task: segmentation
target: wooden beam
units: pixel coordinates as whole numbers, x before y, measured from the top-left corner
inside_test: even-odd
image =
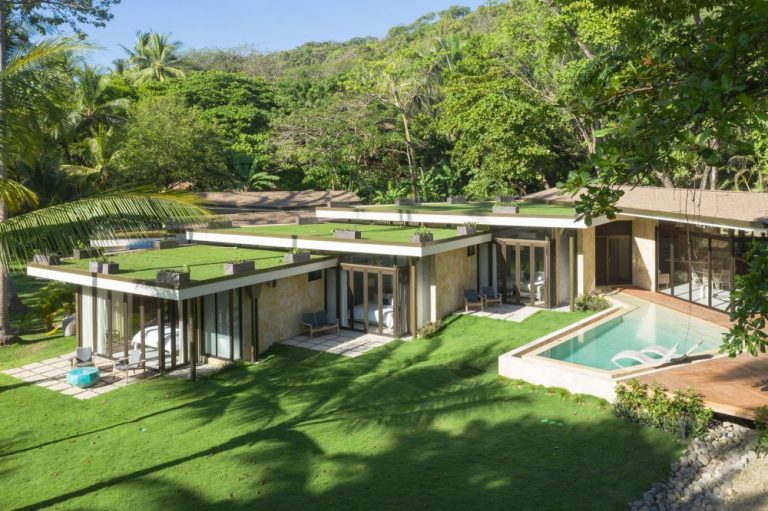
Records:
[[[139,325],[140,329],[141,355],[143,361],[144,359],[146,364],[146,340],[145,323],[146,325],[145,316],[145,297],[141,295],[138,295],[139,303]]]
[[[157,312],[158,334],[157,348],[159,359],[159,368],[161,372],[165,372],[165,352],[164,348],[165,340],[165,328],[164,305],[164,300],[160,299],[157,299]]]
[[[577,281],[576,270],[576,262],[575,235],[569,235],[569,308],[571,312],[575,312],[575,305]]]
[[[193,382],[197,380],[196,371],[196,361],[193,355],[195,346],[194,336],[194,327],[190,333],[189,328],[190,315],[189,312],[190,302],[186,300],[182,302],[183,328],[183,335],[187,345],[187,353],[189,357],[190,369],[190,378]]]

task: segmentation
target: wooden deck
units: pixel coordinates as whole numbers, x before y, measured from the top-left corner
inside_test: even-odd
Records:
[[[649,384],[655,380],[670,390],[675,389],[685,390],[692,387],[703,397],[706,405],[718,413],[741,418],[753,419],[755,409],[761,406],[768,406],[768,355],[753,357],[747,353],[734,358],[720,356],[716,358],[657,370],[637,377],[641,382]]]
[[[730,328],[731,322],[728,314],[664,294],[653,291],[633,287],[617,288],[617,289],[627,294],[640,298],[649,302],[658,304],[684,314],[690,315],[699,319],[713,323],[724,328]]]
[[[717,413],[740,418],[753,419],[755,409],[761,406],[768,406],[768,355],[753,357],[747,353],[734,358],[724,356],[658,369],[637,377],[642,383],[657,381],[669,390],[695,388],[703,398],[706,404]],[[724,328],[730,328],[731,322],[728,314],[659,293],[632,287],[621,288],[623,292],[714,324]]]

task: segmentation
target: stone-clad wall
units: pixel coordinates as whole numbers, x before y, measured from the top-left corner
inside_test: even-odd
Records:
[[[436,294],[437,302],[436,307],[437,317],[441,318],[464,306],[463,293],[464,289],[475,289],[477,285],[477,255],[467,256],[467,247],[434,255],[434,282],[436,286]]]
[[[595,256],[596,234],[594,226],[579,231],[578,239],[577,258],[578,287],[577,294],[584,294],[592,292],[595,288],[596,282]]]
[[[633,285],[649,290],[655,290],[656,276],[656,246],[655,231],[656,221],[648,219],[633,219],[632,224],[632,235],[633,239],[632,248],[633,253],[632,276],[632,281]]]
[[[269,283],[262,284],[258,299],[259,329],[259,351],[262,352],[269,348],[273,343],[281,341],[297,335],[301,332],[300,322],[302,314],[325,309],[324,290],[324,278],[309,282],[307,274],[296,276],[278,280],[275,288]]]

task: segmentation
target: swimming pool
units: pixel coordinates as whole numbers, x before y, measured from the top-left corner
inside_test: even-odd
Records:
[[[609,371],[640,364],[629,360],[621,360],[621,367],[610,361],[616,353],[626,350],[637,350],[654,345],[670,348],[677,344],[677,353],[683,353],[699,341],[703,341],[694,353],[710,352],[719,348],[723,334],[726,330],[718,326],[620,292],[613,298],[634,309],[625,314],[618,316],[569,338],[545,351],[538,353],[538,356]]]

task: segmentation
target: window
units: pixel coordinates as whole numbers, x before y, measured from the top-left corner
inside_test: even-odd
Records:
[[[322,278],[322,270],[317,270],[308,273],[308,281],[312,281],[321,280]]]
[[[467,255],[468,257],[475,256],[476,254],[476,245],[472,245],[472,246],[467,247]]]
[[[239,288],[233,292],[225,291],[204,297],[204,350],[206,355],[227,359],[241,358],[240,317]]]

